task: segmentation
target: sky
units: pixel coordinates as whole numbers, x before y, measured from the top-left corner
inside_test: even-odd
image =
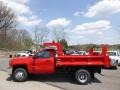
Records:
[[[0,0],[1,1],[7,4],[7,6],[11,7],[15,13],[17,17],[17,21],[19,22],[18,28],[24,29],[28,30],[31,34],[32,37],[34,27],[40,24],[43,24],[47,26],[48,27],[53,27],[58,25],[63,26],[67,35],[67,40],[69,45],[84,44],[94,43],[97,44],[120,44],[120,0]],[[46,37],[50,39],[47,40],[51,40],[54,39],[50,36]]]

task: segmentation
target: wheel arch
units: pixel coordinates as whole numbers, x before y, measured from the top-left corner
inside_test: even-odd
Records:
[[[12,73],[18,68],[22,68],[25,69],[29,74],[27,65],[21,64],[19,65],[14,65],[13,68]]]

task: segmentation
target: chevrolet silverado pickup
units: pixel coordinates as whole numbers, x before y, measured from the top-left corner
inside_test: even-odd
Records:
[[[94,76],[94,73],[101,73],[101,69],[104,68],[109,68],[110,66],[110,60],[108,54],[106,54],[107,52],[107,47],[105,44],[102,48],[102,53],[98,55],[93,52],[93,49],[91,49],[87,55],[67,55],[63,53],[62,49],[62,45],[58,42],[53,42],[49,43],[44,43],[44,46],[48,47],[44,49],[37,52],[34,56],[22,57],[12,57],[9,62],[9,64],[12,70],[10,75],[13,77],[14,81],[22,82],[27,80],[28,76],[31,74],[54,74],[59,71],[66,72],[70,73],[69,72],[74,74],[74,77],[79,84],[88,84]]]

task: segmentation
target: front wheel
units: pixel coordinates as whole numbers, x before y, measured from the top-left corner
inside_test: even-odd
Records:
[[[75,77],[79,84],[88,84],[90,82],[91,78],[90,73],[88,71],[84,69],[79,69],[81,70],[77,70],[75,74]]]
[[[22,68],[18,68],[14,70],[13,73],[13,80],[18,82],[22,82],[26,80],[28,76],[28,74],[26,70]]]

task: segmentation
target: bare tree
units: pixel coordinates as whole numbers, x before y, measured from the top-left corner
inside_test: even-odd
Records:
[[[17,40],[20,45],[22,49],[30,49],[33,43],[32,39],[28,31],[24,29],[20,29],[22,30],[16,30],[18,31],[17,36]]]
[[[43,25],[41,26],[36,26],[34,31],[34,35],[35,41],[34,39],[36,46],[36,50],[38,50],[41,45],[47,40],[48,32],[49,34],[47,27]]]
[[[32,39],[28,31],[26,30],[20,30],[16,29],[16,23],[17,25],[16,18],[16,17],[14,13],[7,5],[2,2],[0,2],[0,48],[12,49],[17,50],[21,50],[30,48],[32,45]]]
[[[59,41],[64,39],[65,40],[67,36],[66,37],[66,33],[64,27],[60,26],[55,26],[57,27],[53,27],[53,37],[56,41],[61,42]]]
[[[16,20],[14,19],[16,19],[15,16],[15,15],[11,9],[12,8],[7,7],[4,3],[0,2],[0,30],[2,30],[6,28],[7,29],[14,28],[16,24],[16,21],[15,23]]]
[[[2,47],[6,47],[7,37],[8,30],[9,30],[13,29],[16,25],[15,15],[10,8],[7,7],[4,3],[0,2],[0,39],[1,43],[0,41]]]
[[[7,49],[20,50],[26,50],[31,49],[31,48],[33,44],[32,38],[31,37],[28,31],[24,29],[22,30],[23,29],[19,30],[17,29],[13,29],[8,32],[8,36],[6,37],[8,37],[6,45],[7,47]]]

